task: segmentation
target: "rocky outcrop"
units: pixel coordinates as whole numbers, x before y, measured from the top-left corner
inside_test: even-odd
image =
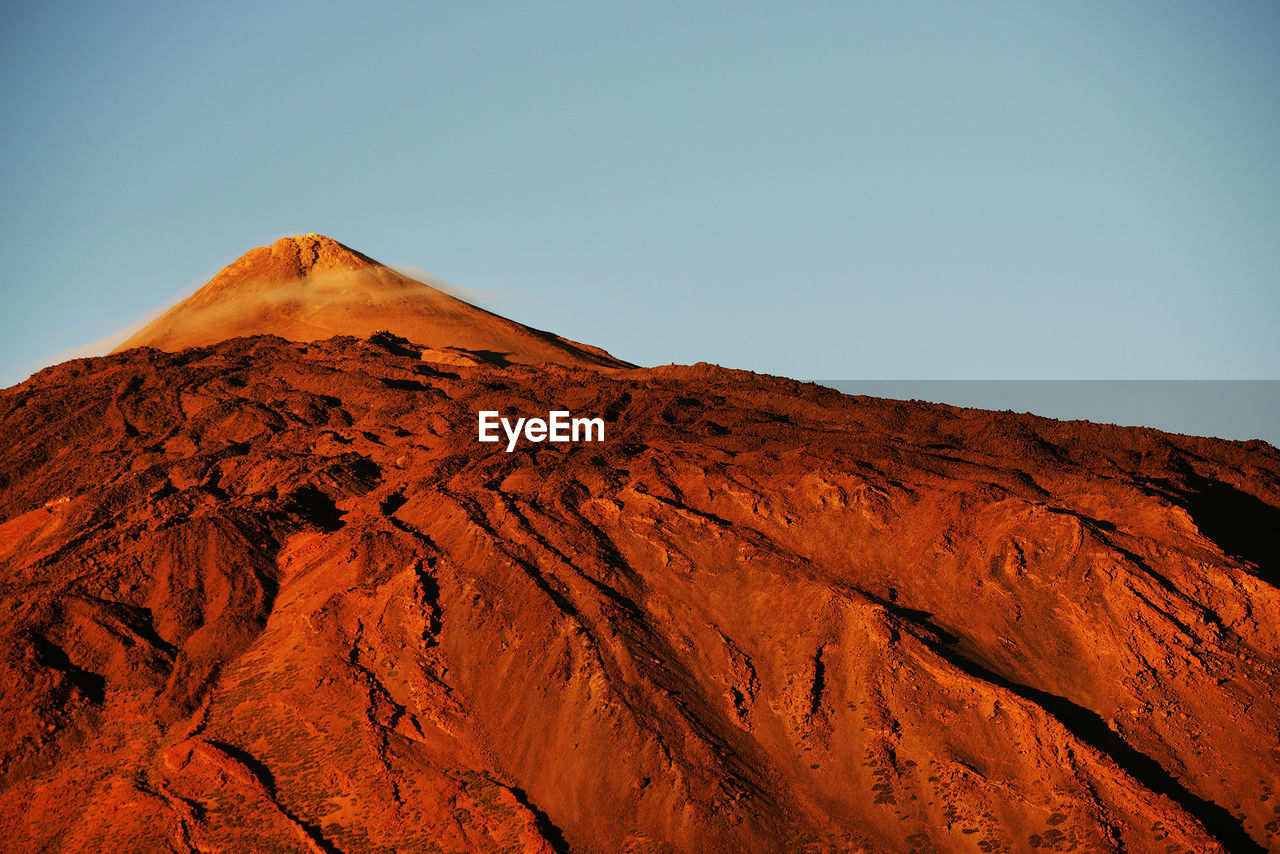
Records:
[[[817,386],[705,366],[618,370],[422,360],[434,343],[380,336],[309,343],[247,337],[170,354],[147,348],[56,366],[0,394],[0,836],[13,851],[1054,851],[1256,851],[1280,849],[1278,723],[1280,453],[1271,447],[1016,415],[848,397]],[[605,443],[493,445],[475,441],[478,410],[531,415],[559,408],[607,419]]]

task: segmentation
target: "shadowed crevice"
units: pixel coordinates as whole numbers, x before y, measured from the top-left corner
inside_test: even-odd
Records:
[[[1255,564],[1261,578],[1273,587],[1280,587],[1280,515],[1280,508],[1272,506],[1252,495],[1221,481],[1197,475],[1190,475],[1188,479],[1191,489],[1182,494],[1182,501],[1197,527],[1227,554]]]
[[[1197,820],[1204,828],[1230,851],[1251,854],[1263,854],[1264,849],[1246,833],[1242,821],[1220,805],[1195,795],[1151,757],[1136,749],[1110,728],[1100,715],[1065,698],[1015,682],[979,664],[930,637],[917,635],[932,650],[969,676],[1001,687],[1039,706],[1054,717],[1076,738],[1110,757],[1120,768],[1146,788],[1168,798]]]
[[[517,787],[508,787],[518,802],[533,814],[538,831],[556,854],[571,854],[571,850],[568,845],[560,828],[553,823],[547,814],[530,800],[524,790]]]
[[[246,768],[260,784],[276,807],[288,820],[302,829],[314,844],[327,854],[342,854],[344,853],[323,836],[319,827],[304,820],[287,809],[280,803],[275,779],[268,767],[250,753],[222,741],[210,740],[209,744]]]
[[[105,695],[106,680],[104,676],[89,671],[73,663],[62,648],[38,633],[31,632],[31,641],[42,664],[52,669],[62,672],[71,683],[93,704],[101,704]]]

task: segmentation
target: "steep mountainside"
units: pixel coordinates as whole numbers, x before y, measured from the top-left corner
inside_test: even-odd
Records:
[[[223,270],[206,285],[121,344],[114,353],[145,345],[168,351],[209,344],[239,336],[272,334],[294,341],[318,341],[342,334],[363,337],[386,330],[438,351],[437,357],[461,363],[528,364],[553,363],[582,366],[631,367],[598,348],[573,342],[484,311],[431,286],[405,276],[323,235],[310,234],[280,239],[269,246],[252,249]]]
[[[0,836],[7,851],[1019,852],[1024,851],[1198,852],[1280,850],[1280,547],[1280,453],[1270,447],[1015,415],[847,397],[820,387],[706,366],[622,370],[424,362],[417,342],[380,335],[312,343],[248,337],[169,354],[148,348],[55,366],[0,394]],[[608,421],[604,443],[520,444],[514,452],[475,440],[478,410],[530,416],[561,408]]]

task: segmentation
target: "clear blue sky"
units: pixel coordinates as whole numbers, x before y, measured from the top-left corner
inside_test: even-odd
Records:
[[[321,231],[385,262],[425,268],[453,285],[482,292],[484,306],[644,364],[705,361],[807,379],[1094,378],[1280,379],[1280,3],[1163,0],[1019,2],[645,3],[329,3],[10,3],[0,39],[2,101],[0,382],[4,385],[190,291],[243,251],[289,233]]]

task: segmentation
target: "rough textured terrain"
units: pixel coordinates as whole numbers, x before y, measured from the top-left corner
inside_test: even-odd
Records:
[[[60,365],[0,394],[0,639],[0,838],[11,851],[1154,851],[1277,850],[1278,698],[1280,456],[1273,447],[841,395],[819,387],[704,366],[615,371],[430,363],[403,340],[386,335],[306,344],[252,337],[172,354],[146,349]],[[474,441],[477,409],[536,415],[556,405],[609,419],[606,443],[503,448]]]
[[[1280,852],[1280,454],[1273,446],[846,396],[821,387],[707,366],[634,369],[604,353],[497,317],[389,270],[331,240],[310,234],[253,250],[131,342],[155,345],[52,367],[0,395],[0,849],[24,852],[579,852]],[[536,417],[556,408],[608,421],[604,443],[502,445],[477,442],[477,411]]]

